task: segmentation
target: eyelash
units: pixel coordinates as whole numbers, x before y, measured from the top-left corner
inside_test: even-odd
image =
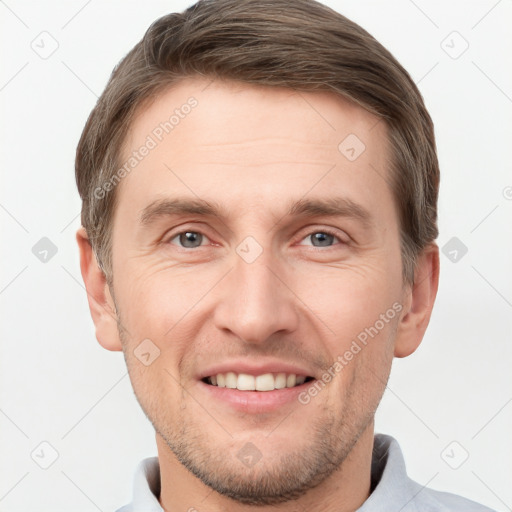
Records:
[[[327,234],[332,236],[338,240],[340,244],[347,245],[349,241],[343,240],[336,230],[328,228],[323,228],[321,229],[316,229],[309,232],[298,241],[301,241],[312,235],[316,233],[320,233]],[[209,237],[202,232],[197,230],[190,229],[186,229],[173,234],[166,238],[165,244],[166,243],[170,244],[172,240],[181,235],[185,233],[190,232],[200,234],[209,239]],[[181,247],[181,246],[174,244],[170,245],[175,245],[180,249],[186,251],[196,250],[204,246],[200,246],[192,248]],[[319,247],[311,245],[309,247],[317,250],[322,249],[324,250],[333,248],[335,245]]]

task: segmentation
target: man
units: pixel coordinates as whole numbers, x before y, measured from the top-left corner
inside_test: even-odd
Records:
[[[123,350],[133,388],[141,407],[155,428],[158,457],[145,459],[137,468],[133,501],[122,512],[158,510],[406,511],[427,510],[485,511],[489,509],[458,496],[426,489],[407,478],[397,440],[374,432],[374,415],[385,388],[393,357],[406,357],[418,347],[429,321],[438,286],[437,205],[439,174],[432,123],[414,82],[389,52],[358,25],[312,0],[210,0],[157,20],[116,69],[88,121],[77,149],[76,178],[83,204],[81,229],[77,233],[82,270],[98,341],[108,350]]]

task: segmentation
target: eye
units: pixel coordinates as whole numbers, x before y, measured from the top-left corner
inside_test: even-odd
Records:
[[[168,243],[174,243],[173,241],[177,239],[179,245],[184,248],[196,248],[201,246],[203,241],[209,239],[201,233],[194,231],[184,231],[175,235],[169,239]]]
[[[312,244],[299,243],[299,245],[311,245],[315,247],[329,247],[335,244],[335,240],[341,243],[344,243],[344,240],[343,240],[333,232],[329,230],[319,230],[311,233],[301,240],[310,240]]]

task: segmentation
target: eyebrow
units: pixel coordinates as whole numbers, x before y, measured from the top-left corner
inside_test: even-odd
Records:
[[[360,222],[365,228],[369,228],[373,226],[373,217],[370,212],[366,208],[350,199],[345,197],[334,197],[323,199],[302,199],[292,204],[287,214],[291,216],[303,216],[307,217],[322,216],[345,217],[354,219]]]
[[[182,198],[178,197],[173,199],[160,199],[154,201],[144,208],[140,216],[140,223],[147,226],[159,218],[173,215],[188,214],[194,214],[204,216],[217,216],[222,218],[226,216],[224,210],[217,204],[213,204],[204,200],[191,198]]]
[[[292,201],[287,211],[278,221],[287,216],[306,217],[327,216],[352,218],[361,223],[366,229],[374,226],[374,219],[370,212],[363,206],[346,197],[333,197],[324,199],[301,199],[297,201]],[[143,209],[140,218],[140,223],[144,226],[149,225],[160,218],[175,215],[182,215],[191,214],[205,216],[217,217],[224,221],[229,216],[226,210],[217,203],[195,198],[176,197],[156,200]]]

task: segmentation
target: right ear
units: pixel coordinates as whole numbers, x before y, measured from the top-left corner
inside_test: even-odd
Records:
[[[81,227],[76,234],[76,239],[79,247],[81,272],[87,293],[89,307],[96,330],[96,337],[98,341],[105,349],[113,351],[122,351],[122,346],[118,329],[115,307],[105,275],[103,271],[100,267],[88,238],[85,228]]]

